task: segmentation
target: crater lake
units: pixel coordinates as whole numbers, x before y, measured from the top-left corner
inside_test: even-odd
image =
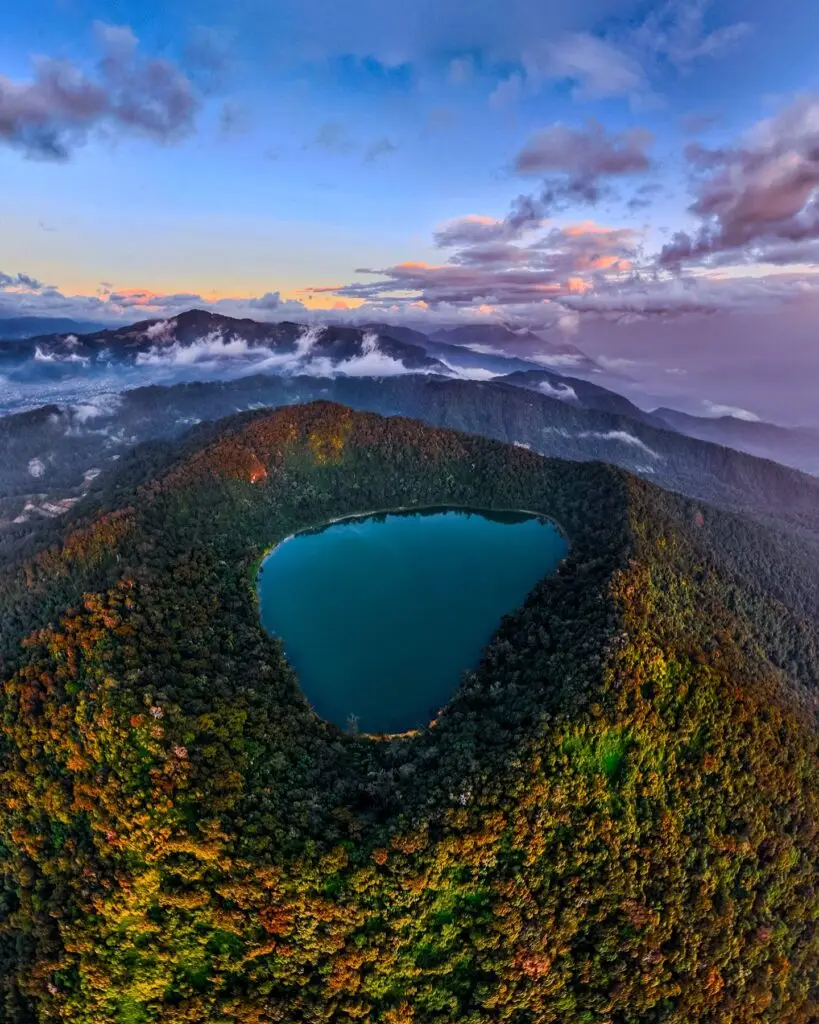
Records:
[[[518,610],[537,582],[555,570],[568,551],[568,541],[554,523],[533,513],[436,508],[371,514],[338,521],[294,535],[276,546],[262,563],[257,581],[262,627],[281,640],[287,660],[297,674],[303,691],[318,715],[344,729],[374,734],[403,732],[427,724],[456,691],[464,670],[474,668],[505,614]]]

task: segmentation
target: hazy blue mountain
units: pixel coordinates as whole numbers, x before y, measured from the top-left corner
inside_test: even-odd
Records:
[[[276,376],[264,373],[230,381],[191,382],[134,389],[119,395],[98,395],[76,405],[55,405],[0,419],[0,449],[5,454],[0,469],[0,549],[15,547],[48,519],[59,520],[67,510],[59,501],[82,507],[83,495],[104,484],[109,469],[125,461],[136,444],[150,440],[160,446],[190,431],[207,431],[210,421],[237,412],[328,399],[362,410],[417,418],[435,426],[445,426],[523,446],[543,454],[578,461],[610,462],[677,492],[819,539],[819,480],[776,463],[655,426],[629,416],[568,401],[500,380],[472,381],[419,373],[380,379],[357,377]]]
[[[653,414],[646,412],[618,393],[586,380],[567,376],[550,370],[538,369],[512,373],[502,378],[504,382],[536,391],[549,397],[554,398],[589,409],[625,416],[643,423],[666,429],[676,429]]]
[[[546,364],[556,368],[592,371],[598,368],[596,362],[576,346],[564,340],[546,340],[539,335],[527,330],[513,330],[502,325],[490,324],[477,324],[439,330],[431,334],[431,341],[474,348],[479,351],[489,350],[491,354],[514,356],[538,365]]]
[[[24,317],[0,317],[0,340],[18,340],[53,334],[81,334],[99,331],[102,325],[97,322],[76,320],[68,318],[56,317],[22,316]]]
[[[37,337],[35,347],[40,362],[71,363],[77,365],[86,362],[135,362],[158,365],[164,362],[224,361],[229,363],[237,358],[250,357],[268,360],[271,369],[287,369],[292,364],[327,359],[333,365],[366,358],[373,362],[373,372],[378,372],[378,358],[399,362],[402,369],[445,369],[421,347],[389,337],[380,338],[360,328],[338,326],[312,327],[290,322],[268,323],[228,317],[202,310],[192,310],[166,320],[155,319],[79,335],[57,333]],[[0,359],[8,363],[31,357],[31,343],[0,345]],[[188,349],[189,354],[180,356],[180,351]]]
[[[653,410],[652,417],[689,436],[734,448],[758,456],[771,459],[813,474],[819,474],[819,429],[804,427],[785,427],[768,422],[743,419],[729,415],[717,417],[700,417],[664,407]]]

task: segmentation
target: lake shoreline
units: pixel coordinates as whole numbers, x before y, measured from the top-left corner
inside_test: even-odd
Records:
[[[425,505],[412,506],[395,506],[385,509],[377,509],[347,514],[327,519],[315,524],[304,527],[275,542],[261,554],[255,563],[254,582],[258,593],[258,578],[262,571],[265,562],[284,544],[301,535],[319,531],[325,528],[342,522],[382,515],[429,512],[446,510],[469,512],[476,514],[491,513],[518,513],[550,523],[567,543],[567,552],[561,562],[568,556],[571,550],[571,539],[561,524],[546,513],[534,510],[511,507],[494,508],[483,506],[449,504]]]

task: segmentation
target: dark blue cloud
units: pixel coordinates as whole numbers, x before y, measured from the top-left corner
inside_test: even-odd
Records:
[[[83,143],[94,129],[106,128],[115,132],[136,132],[163,142],[173,141],[192,132],[200,101],[189,79],[177,65],[166,59],[144,57],[139,51],[137,38],[130,28],[98,22],[93,26],[100,54],[94,74],[87,74],[79,65],[66,60],[39,58],[34,61],[33,75],[29,80],[19,81],[0,75],[0,140],[31,157],[60,161],[67,160],[75,147]]]

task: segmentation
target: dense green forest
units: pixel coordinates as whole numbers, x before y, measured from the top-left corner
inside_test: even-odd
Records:
[[[93,1024],[338,1021],[600,1024],[808,1022],[819,1018],[819,746],[817,739],[819,580],[815,553],[794,537],[661,490],[612,466],[545,459],[521,448],[321,402],[231,419],[190,439],[177,451],[139,449],[105,495],[101,512],[0,576],[2,689],[0,800],[0,1021]],[[429,729],[390,740],[346,734],[314,716],[280,650],[258,625],[254,572],[265,549],[296,529],[370,508],[448,504],[536,509],[558,520],[571,541],[570,555],[501,625],[482,658]]]

